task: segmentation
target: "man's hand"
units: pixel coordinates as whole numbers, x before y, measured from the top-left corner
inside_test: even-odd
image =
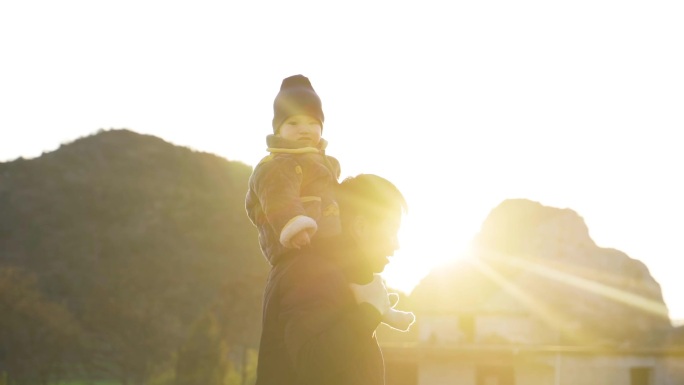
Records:
[[[297,249],[301,249],[303,247],[308,246],[311,242],[311,238],[307,230],[306,229],[301,231],[296,234],[291,238],[290,242],[293,248]]]
[[[356,299],[357,303],[361,303],[366,302],[373,306],[384,316],[390,310],[390,302],[387,290],[380,275],[375,274],[372,282],[366,285],[350,284],[350,287],[353,292]]]

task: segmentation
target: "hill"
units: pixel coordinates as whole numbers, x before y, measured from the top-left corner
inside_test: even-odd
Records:
[[[171,366],[171,359],[188,337],[192,326],[200,316],[214,307],[240,303],[239,317],[233,317],[233,335],[225,337],[252,346],[259,323],[260,299],[268,265],[258,249],[257,233],[244,212],[244,198],[251,167],[238,162],[231,162],[217,156],[172,145],[156,137],[138,134],[128,130],[109,130],[79,139],[34,159],[20,159],[0,164],[0,268],[17,269],[35,278],[36,288],[46,300],[64,307],[75,319],[82,331],[80,346],[89,358],[85,366],[95,373],[139,383],[155,372]]]
[[[456,313],[467,314],[483,314],[518,317],[522,315],[539,320],[543,325],[530,340],[567,344],[627,346],[651,346],[664,344],[672,330],[660,287],[643,263],[616,249],[598,247],[590,237],[587,227],[582,218],[572,210],[544,206],[537,202],[523,199],[511,199],[503,202],[491,211],[473,242],[471,258],[431,273],[416,288],[409,299],[422,314]]]

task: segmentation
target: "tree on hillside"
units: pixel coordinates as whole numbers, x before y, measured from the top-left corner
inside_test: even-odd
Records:
[[[215,309],[210,309],[202,315],[194,325],[187,340],[179,352],[175,372],[175,385],[193,385],[197,384],[212,385],[223,385],[231,363],[228,358],[228,344],[221,336],[220,328]]]
[[[238,372],[233,375],[243,384],[249,384],[256,374],[249,371],[255,366],[250,361],[252,354],[258,347],[261,325],[261,300],[265,278],[262,274],[249,274],[241,278],[227,282],[222,287],[212,307],[206,311],[196,323],[184,345],[180,350],[176,367],[176,385],[202,384],[223,384],[230,369]]]
[[[35,277],[16,268],[0,267],[0,374],[4,373],[8,384],[14,385],[31,384],[48,384],[64,378],[74,372],[75,359],[78,353],[80,336],[80,331],[77,323],[71,314],[63,306],[45,299],[37,289]]]
[[[246,385],[255,374],[248,371],[255,366],[249,360],[258,347],[261,330],[262,303],[263,291],[266,278],[260,274],[251,274],[227,283],[222,287],[218,299],[218,318],[221,326],[222,336],[229,345],[235,367],[239,369],[243,385]]]

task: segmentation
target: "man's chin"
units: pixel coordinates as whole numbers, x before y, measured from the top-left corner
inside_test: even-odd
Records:
[[[382,273],[389,262],[389,259],[384,257],[382,261],[378,261],[378,263],[373,266],[373,272],[376,273]]]

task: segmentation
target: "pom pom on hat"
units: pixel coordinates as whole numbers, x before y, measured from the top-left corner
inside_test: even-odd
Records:
[[[295,75],[284,79],[281,85],[280,90],[274,101],[274,116],[272,124],[274,133],[276,133],[284,121],[291,116],[296,115],[304,115],[313,117],[319,120],[322,127],[324,120],[321,101],[312,86],[308,78],[302,75]]]

